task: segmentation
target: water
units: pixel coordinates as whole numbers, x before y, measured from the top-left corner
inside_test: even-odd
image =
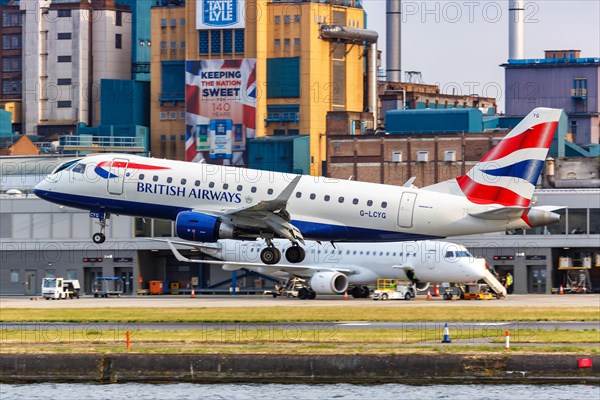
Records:
[[[600,399],[600,387],[593,385],[428,385],[418,386],[398,384],[365,385],[347,384],[194,384],[187,383],[169,384],[140,384],[132,383],[99,385],[94,384],[41,383],[24,385],[0,384],[0,399],[5,400],[69,399],[104,400],[116,400],[175,399],[179,400],[200,399],[220,400],[257,399],[343,399],[361,400],[370,399],[379,400],[396,399],[409,400],[470,398],[480,400],[521,400],[544,399],[560,400],[583,399]]]

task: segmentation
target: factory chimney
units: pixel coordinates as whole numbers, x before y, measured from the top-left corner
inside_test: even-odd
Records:
[[[519,59],[523,59],[524,43],[524,0],[509,0],[509,60]]]
[[[401,4],[401,0],[386,0],[386,80],[393,82],[401,82]]]

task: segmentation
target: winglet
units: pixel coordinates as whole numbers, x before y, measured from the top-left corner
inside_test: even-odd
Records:
[[[285,205],[295,189],[297,185],[302,177],[300,174],[293,179],[290,183],[272,202],[276,204],[282,203]]]

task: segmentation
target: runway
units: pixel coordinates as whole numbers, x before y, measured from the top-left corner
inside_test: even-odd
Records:
[[[20,296],[0,296],[0,308],[24,308],[45,309],[78,308],[151,307],[162,308],[195,308],[218,307],[319,307],[336,306],[351,307],[355,306],[386,307],[394,308],[401,307],[431,306],[436,307],[488,307],[492,308],[507,307],[596,307],[600,310],[600,294],[570,294],[568,295],[510,295],[507,299],[497,300],[457,300],[447,301],[438,296],[427,300],[425,295],[418,295],[415,299],[408,301],[400,300],[374,301],[370,299],[354,299],[344,300],[342,296],[320,296],[314,300],[303,300],[282,297],[274,298],[269,295],[196,295],[195,299],[185,295],[166,296],[129,296],[105,298],[83,297],[79,299],[67,300],[44,300],[37,296],[32,297]],[[578,319],[575,314],[573,320]]]

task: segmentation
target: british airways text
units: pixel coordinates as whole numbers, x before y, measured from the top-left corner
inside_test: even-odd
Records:
[[[195,198],[204,200],[221,201],[233,203],[241,203],[241,195],[238,193],[232,193],[225,191],[215,191],[207,189],[192,188],[188,190],[189,189],[185,187],[162,184],[137,182],[137,192],[171,196]]]

